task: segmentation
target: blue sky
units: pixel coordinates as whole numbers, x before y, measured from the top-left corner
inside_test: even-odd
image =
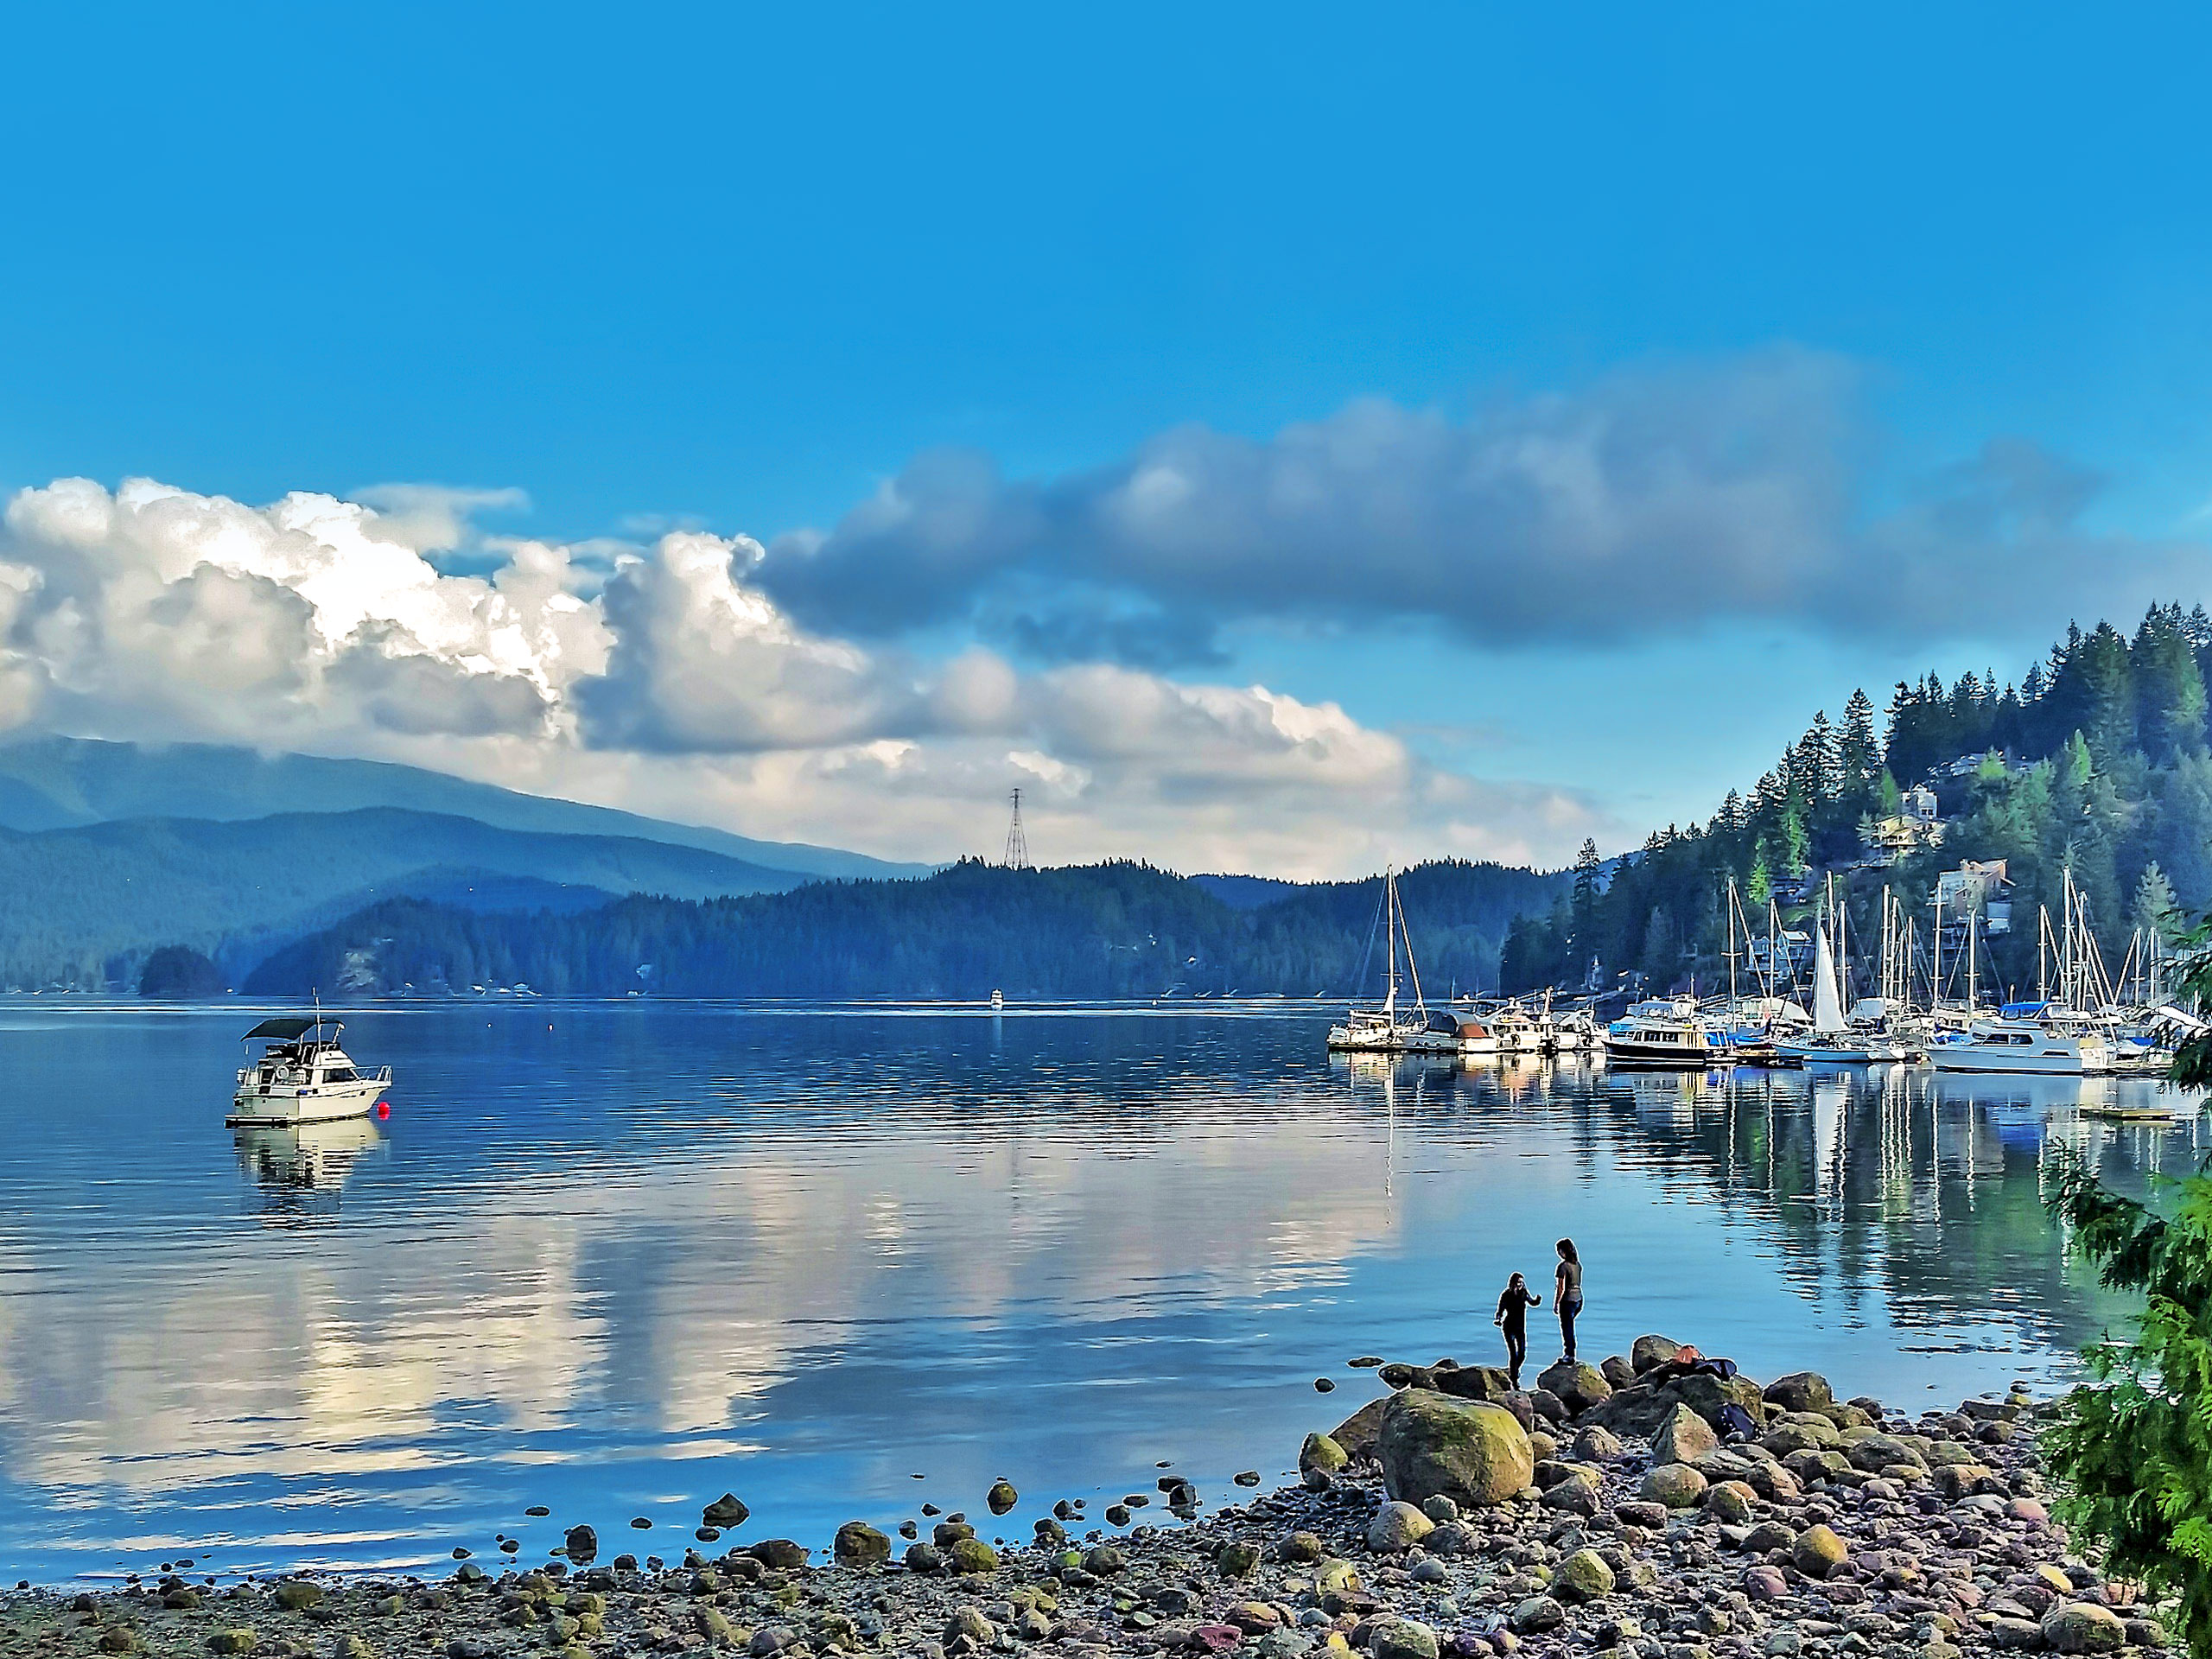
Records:
[[[1367,783],[1300,797],[1333,862],[1459,849],[1491,806],[1532,857],[1704,812],[1823,706],[1925,665],[2018,671],[2070,617],[2200,596],[2212,457],[2202,16],[2030,8],[1393,9],[1124,8],[1084,18],[1016,9],[555,7],[54,9],[16,21],[0,151],[11,211],[0,297],[0,488],[137,477],[250,505],[403,483],[524,493],[416,543],[441,571],[495,569],[514,536],[575,549],[580,569],[676,527],[758,539],[737,575],[792,626],[938,696],[944,664],[980,650],[1020,678],[1114,663],[1174,686],[1260,684],[1393,738],[1418,763],[1387,844],[1327,828],[1376,810]],[[942,723],[805,725],[808,744],[613,716],[595,690],[559,765],[415,732],[407,758],[929,856],[960,850],[957,788],[912,817],[767,777],[838,743],[942,741]],[[1198,859],[1233,847],[1234,799],[1193,839],[1155,776],[1147,811],[1120,816],[1073,717],[1006,746],[1087,776],[1044,808],[1065,849]],[[38,658],[32,721],[130,733],[133,706]],[[1129,530],[1125,509],[1164,451],[1196,505],[1167,529]],[[1320,431],[1329,459],[1316,507],[1269,505],[1311,456],[1284,431]],[[900,510],[938,500],[947,522],[849,523],[889,481]],[[305,722],[301,744],[399,753],[405,745]],[[957,787],[998,798],[971,720]],[[1596,453],[1608,473],[1593,505],[1558,478]],[[1692,480],[1654,493],[1693,430]]]

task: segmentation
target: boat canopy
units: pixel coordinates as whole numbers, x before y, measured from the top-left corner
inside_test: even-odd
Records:
[[[2030,1020],[2041,1018],[2050,1010],[2052,1005],[2047,999],[2031,1001],[2015,1001],[2004,1003],[2000,1008],[2000,1016],[2006,1020]]]
[[[274,1018],[262,1022],[245,1033],[244,1040],[267,1039],[279,1041],[295,1040],[326,1027],[334,1032],[342,1030],[342,1022],[325,1017],[292,1017]]]

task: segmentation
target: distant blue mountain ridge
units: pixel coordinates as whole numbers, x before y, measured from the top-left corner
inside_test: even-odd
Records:
[[[248,747],[199,744],[150,745],[50,736],[0,744],[0,827],[29,832],[73,828],[122,819],[151,817],[229,821],[284,814],[339,812],[384,806],[472,819],[491,826],[534,833],[629,837],[709,851],[771,869],[841,879],[925,876],[931,865],[887,861],[838,849],[758,840],[707,827],[673,823],[613,809],[524,793],[403,765],[287,753],[266,754]]]
[[[396,898],[419,899],[455,910],[575,913],[635,893],[697,899],[782,892],[817,879],[907,878],[929,869],[833,849],[762,840],[486,785],[404,766],[200,745],[152,746],[52,736],[0,745],[0,984],[21,988],[127,986],[155,948],[180,944],[215,957],[237,981],[271,951],[366,906]]]

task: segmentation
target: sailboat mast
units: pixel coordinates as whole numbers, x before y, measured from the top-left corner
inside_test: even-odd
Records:
[[[1397,897],[1394,868],[1386,866],[1386,908],[1385,925],[1388,941],[1388,977],[1384,1010],[1386,1014],[1395,1015],[1399,981],[1397,961]]]
[[[2069,863],[2063,872],[2063,911],[2064,925],[2062,944],[2062,998],[2069,1007],[2076,1007],[2074,921],[2075,906]]]
[[[1398,906],[1399,923],[1403,937],[1408,969],[1414,989],[1415,1007],[1426,1022],[1427,1012],[1404,908],[1402,898]]]
[[[1737,933],[1736,929],[1738,908],[1735,879],[1731,875],[1727,882],[1729,994],[1732,1013],[1738,1000],[1738,988],[1736,971],[1737,954]]]

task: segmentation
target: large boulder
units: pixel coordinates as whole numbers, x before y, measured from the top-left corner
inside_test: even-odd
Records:
[[[1532,1483],[1535,1459],[1528,1433],[1510,1412],[1497,1405],[1459,1401],[1433,1390],[1406,1390],[1384,1401],[1376,1448],[1390,1498],[1417,1504],[1441,1493],[1463,1506],[1500,1504]]]
[[[1436,1390],[1460,1398],[1496,1402],[1514,1390],[1510,1374],[1503,1369],[1486,1366],[1471,1366],[1438,1370],[1433,1373]]]
[[[1675,1358],[1681,1351],[1681,1344],[1656,1333],[1637,1337],[1631,1347],[1630,1360],[1633,1371],[1639,1376]]]
[[[1659,1464],[1694,1464],[1719,1449],[1719,1438],[1713,1427],[1685,1404],[1675,1404],[1650,1437],[1654,1460]]]
[[[1608,1356],[1601,1363],[1599,1369],[1608,1383],[1614,1389],[1629,1386],[1635,1381],[1636,1373],[1630,1362],[1624,1356]]]
[[[1648,1439],[1676,1405],[1685,1405],[1717,1429],[1722,1406],[1733,1403],[1746,1411],[1758,1422],[1764,1408],[1758,1384],[1744,1376],[1726,1379],[1700,1373],[1675,1378],[1656,1386],[1647,1381],[1616,1392],[1592,1409],[1587,1419],[1618,1433]]]
[[[1648,1471],[1641,1484],[1639,1495],[1643,1500],[1678,1510],[1694,1508],[1701,1499],[1707,1487],[1707,1480],[1695,1468],[1681,1464],[1661,1464]]]
[[[1753,1521],[1756,1494],[1749,1484],[1740,1480],[1730,1479],[1718,1482],[1709,1486],[1705,1497],[1705,1510],[1713,1520],[1725,1525],[1747,1526]]]
[[[1825,1524],[1815,1524],[1799,1534],[1790,1547],[1790,1562],[1806,1577],[1822,1580],[1848,1561],[1848,1549],[1838,1535]]]
[[[1874,1474],[1891,1465],[1900,1465],[1925,1469],[1925,1460],[1917,1447],[1902,1438],[1876,1433],[1847,1441],[1843,1452],[1853,1467]]]
[[[1781,1376],[1770,1382],[1763,1391],[1764,1399],[1787,1412],[1817,1412],[1835,1403],[1829,1382],[1819,1373],[1802,1371]]]
[[[1560,1563],[1551,1586],[1554,1594],[1562,1599],[1584,1602],[1599,1599],[1613,1592],[1615,1576],[1611,1567],[1594,1548],[1584,1548],[1571,1554]]]
[[[2116,1650],[2126,1644],[2126,1632],[2124,1622],[2107,1607],[2084,1602],[2067,1602],[2053,1607],[2041,1621],[2041,1632],[2046,1647],[2063,1654],[2094,1654]]]
[[[1538,1378],[1539,1387],[1557,1395],[1571,1414],[1578,1414],[1597,1405],[1611,1395],[1614,1389],[1599,1369],[1577,1360],[1562,1359],[1545,1370]]]
[[[1367,1530],[1368,1548],[1378,1553],[1402,1553],[1428,1536],[1436,1525],[1421,1509],[1410,1502],[1395,1501],[1381,1504],[1371,1519]]]
[[[1350,1460],[1346,1451],[1332,1436],[1313,1432],[1306,1436],[1299,1453],[1298,1465],[1301,1472],[1317,1469],[1332,1475],[1343,1469]]]
[[[1573,1444],[1573,1456],[1585,1462],[1598,1462],[1620,1456],[1624,1449],[1619,1440],[1609,1431],[1600,1427],[1592,1426],[1581,1428]]]
[[[1369,1402],[1339,1424],[1328,1436],[1353,1460],[1374,1457],[1383,1412],[1393,1396],[1385,1396]]]
[[[1438,1659],[1439,1645],[1435,1633],[1427,1625],[1417,1621],[1392,1615],[1385,1615],[1375,1620],[1370,1627],[1368,1646],[1370,1659]]]
[[[887,1560],[891,1551],[888,1535],[864,1522],[854,1521],[839,1527],[833,1541],[833,1555],[839,1562],[849,1565],[877,1565]]]
[[[1831,1449],[1840,1445],[1840,1436],[1834,1425],[1825,1417],[1815,1414],[1789,1414],[1770,1427],[1762,1439],[1761,1445],[1777,1458],[1786,1458],[1799,1451],[1808,1449]]]

